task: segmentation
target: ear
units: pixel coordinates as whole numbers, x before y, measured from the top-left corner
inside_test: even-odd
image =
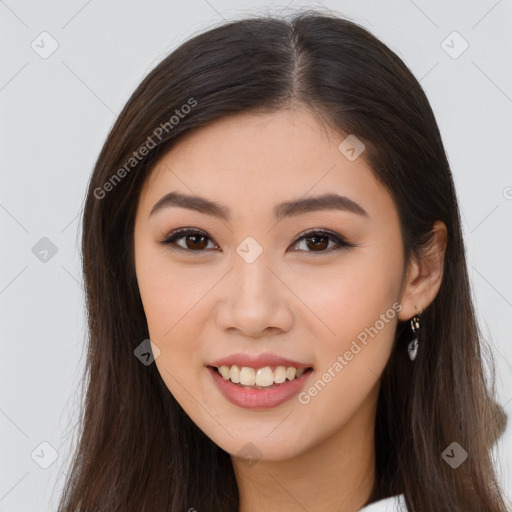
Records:
[[[411,260],[402,290],[401,300],[402,308],[399,314],[399,320],[406,321],[427,308],[428,305],[433,301],[439,290],[442,281],[444,265],[444,259],[447,242],[447,231],[445,223],[438,220],[434,222],[432,229],[432,240],[428,247],[424,249],[420,258]]]

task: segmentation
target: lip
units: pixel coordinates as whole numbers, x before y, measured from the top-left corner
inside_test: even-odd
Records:
[[[265,353],[254,356],[247,354],[239,353],[235,353],[211,362],[208,366],[215,366],[215,367],[236,365],[240,367],[244,366],[254,368],[262,368],[268,366],[272,367],[281,366],[300,368],[306,369],[313,366],[312,364],[299,362],[276,355],[278,354]]]
[[[208,366],[207,368],[215,384],[221,393],[227,400],[233,404],[246,409],[259,410],[263,410],[276,407],[288,401],[298,394],[304,387],[309,378],[313,373],[313,369],[304,372],[299,378],[295,378],[291,381],[287,380],[283,383],[275,387],[268,389],[262,389],[246,388],[225,379],[220,374],[216,368],[212,366]]]

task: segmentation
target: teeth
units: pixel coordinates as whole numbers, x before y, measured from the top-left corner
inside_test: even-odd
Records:
[[[274,373],[270,367],[265,367],[257,370],[256,375],[256,385],[261,386],[269,386],[274,384]]]
[[[234,383],[239,383],[240,381],[240,369],[238,366],[234,365],[233,365],[229,371],[229,376],[230,380]]]
[[[221,366],[219,370],[220,374],[224,377],[224,379],[228,380],[229,378],[229,368],[226,366]]]
[[[242,367],[240,371],[240,384],[245,385],[255,385],[256,381],[256,376],[255,371],[253,368],[247,367]]]
[[[225,380],[230,380],[234,383],[239,383],[245,386],[251,386],[268,387],[274,384],[280,384],[288,380],[293,380],[302,376],[305,370],[301,368],[278,366],[273,370],[270,366],[256,369],[249,367],[239,367],[235,364],[230,367],[226,366],[222,366],[217,369]]]
[[[286,378],[286,368],[283,366],[278,366],[274,372],[274,382],[277,383],[281,383],[285,382]]]

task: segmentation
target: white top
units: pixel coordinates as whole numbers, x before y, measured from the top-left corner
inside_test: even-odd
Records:
[[[403,495],[397,495],[385,499],[374,502],[361,509],[360,508],[360,512],[407,512],[407,509]]]

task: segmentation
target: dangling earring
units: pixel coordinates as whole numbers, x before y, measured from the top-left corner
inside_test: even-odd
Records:
[[[415,334],[415,338],[408,344],[408,354],[411,361],[414,361],[417,355],[419,343],[418,340],[418,334],[420,326],[420,315],[415,315],[410,321],[411,330]]]

